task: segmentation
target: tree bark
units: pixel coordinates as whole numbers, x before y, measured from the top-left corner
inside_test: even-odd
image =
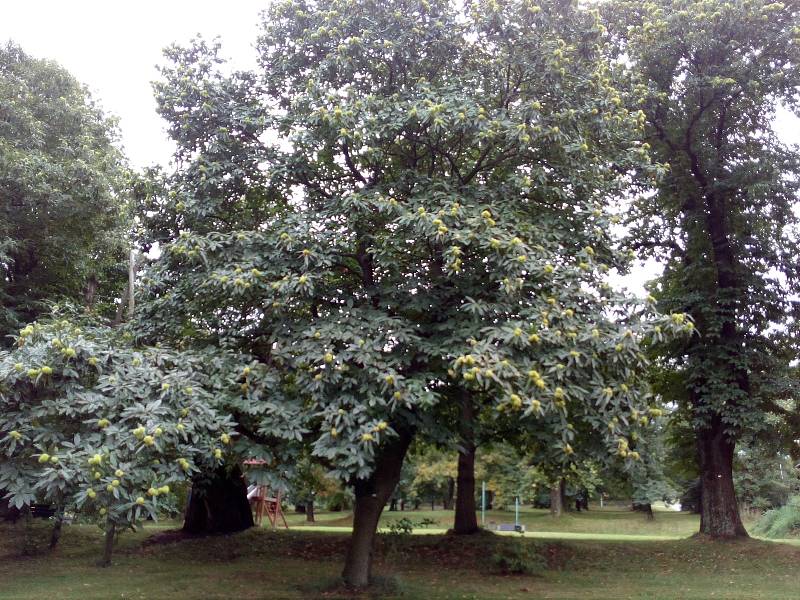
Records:
[[[632,510],[638,512],[642,512],[645,516],[648,521],[655,519],[651,503],[638,503],[634,502],[632,505]]]
[[[745,338],[739,328],[737,317],[742,311],[743,287],[737,274],[740,264],[734,252],[733,235],[730,220],[730,207],[726,195],[714,193],[701,168],[696,154],[690,153],[693,172],[704,194],[705,208],[705,224],[712,251],[711,256],[716,272],[716,293],[711,299],[715,318],[720,321],[718,337],[713,338],[714,331],[705,332],[707,341],[701,346],[699,359],[706,359],[710,343],[714,370],[726,374],[727,386],[747,398],[750,393],[750,381],[743,350]],[[691,391],[695,411],[712,407],[714,411],[707,426],[697,431],[697,440],[701,485],[701,514],[700,533],[716,538],[748,537],[741,521],[734,489],[732,467],[736,439],[726,434],[726,425],[723,420],[727,413],[737,408],[738,400],[734,395],[720,408],[714,406],[713,389]]]
[[[244,530],[254,525],[252,513],[247,497],[247,489],[240,469],[237,465],[230,472],[222,466],[212,474],[202,474],[193,480],[193,485],[186,511],[183,530],[191,534],[210,534],[231,533]]]
[[[455,513],[453,532],[460,535],[476,533],[479,529],[477,519],[477,512],[475,498],[475,479],[474,470],[476,451],[474,431],[474,407],[471,396],[468,391],[463,391],[461,401],[460,429],[461,447],[458,454],[458,464]]]
[[[373,473],[368,479],[356,479],[354,483],[355,500],[353,529],[342,577],[347,586],[358,588],[368,587],[370,581],[376,531],[382,511],[400,479],[402,465],[409,446],[413,438],[413,431],[397,427],[398,437],[391,440],[378,452]]]
[[[740,519],[733,481],[732,469],[735,443],[724,432],[724,426],[719,417],[714,417],[709,428],[698,431],[698,454],[700,461],[701,483],[701,495],[700,500],[701,512],[700,533],[717,538],[749,537]]]
[[[22,554],[26,556],[32,556],[36,554],[36,544],[33,538],[33,518],[31,509],[29,505],[25,505],[22,510],[25,521],[25,530]]]
[[[553,485],[550,490],[550,512],[552,517],[560,517],[563,512],[561,480],[559,482]]]
[[[111,565],[111,561],[115,539],[116,527],[114,523],[108,520],[107,523],[105,534],[103,558],[100,563],[100,567],[107,567]]]
[[[443,499],[443,510],[450,510],[452,507],[453,500],[455,496],[455,486],[456,484],[455,479],[449,477],[447,491],[445,496]]]
[[[314,503],[314,499],[310,497],[307,501],[305,506],[306,510],[306,521],[313,523],[315,522]]]
[[[21,513],[19,509],[10,505],[9,501],[4,500],[0,499],[0,520],[13,522],[14,523],[18,520]],[[5,494],[5,490],[0,489],[0,494]]]
[[[129,253],[128,274],[128,281],[119,305],[117,309],[115,317],[112,323],[115,326],[120,325],[126,318],[131,319],[135,310],[135,282],[139,267],[145,257],[138,255],[135,249],[131,249]]]
[[[64,508],[63,504],[58,504],[54,517],[54,522],[49,545],[50,550],[55,549],[59,541],[61,536],[64,517]]]

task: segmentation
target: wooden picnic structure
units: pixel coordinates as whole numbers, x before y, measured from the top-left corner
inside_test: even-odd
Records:
[[[273,494],[267,485],[256,484],[248,485],[248,492],[247,496],[254,514],[254,521],[256,525],[261,526],[265,515],[269,521],[272,528],[275,529],[281,521],[283,525],[288,530],[288,524],[282,509],[281,502],[282,498],[281,489],[276,489]],[[251,459],[244,462],[245,465],[264,465],[267,461]]]

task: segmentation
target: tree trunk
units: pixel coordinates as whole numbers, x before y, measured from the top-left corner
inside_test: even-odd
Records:
[[[359,588],[367,587],[370,582],[375,537],[378,524],[382,511],[400,479],[402,465],[409,446],[413,438],[413,430],[398,428],[398,437],[390,440],[377,454],[373,473],[369,478],[355,480],[354,485],[355,499],[353,529],[342,576],[345,583],[349,586]]]
[[[122,323],[125,319],[127,313],[127,319],[133,316],[135,308],[135,297],[134,293],[135,287],[135,281],[139,266],[144,257],[137,254],[136,250],[131,249],[129,254],[128,275],[128,282],[122,297],[112,324],[116,326]]]
[[[719,332],[701,330],[705,335],[696,359],[711,362],[711,368],[727,377],[724,383],[730,390],[740,392],[741,397],[746,398],[750,396],[750,380],[743,347],[746,342],[745,336],[739,329],[737,316],[748,308],[740,305],[746,284],[739,281],[737,272],[741,264],[734,252],[735,238],[730,221],[729,197],[713,190],[713,181],[709,182],[698,161],[697,155],[690,154],[692,170],[704,194],[705,207],[704,214],[706,228],[712,251],[711,256],[716,272],[716,291],[710,299],[715,318],[719,323]],[[701,484],[701,514],[700,533],[716,538],[748,537],[740,518],[733,482],[732,466],[736,439],[727,436],[724,430],[732,425],[723,422],[723,418],[741,407],[734,395],[721,406],[716,406],[713,389],[706,389],[705,382],[695,377],[691,393],[696,415],[700,411],[710,411],[711,417],[707,427],[696,432]]]
[[[25,522],[24,538],[23,543],[22,554],[26,556],[34,556],[37,552],[36,543],[33,537],[33,517],[31,509],[29,505],[25,505],[22,510],[24,516]]]
[[[208,534],[231,533],[244,530],[254,525],[252,513],[247,496],[247,489],[240,469],[237,465],[230,472],[224,467],[219,467],[212,475],[202,474],[195,478],[186,511],[183,530],[191,534]]]
[[[116,529],[115,524],[108,520],[105,533],[105,539],[103,557],[100,563],[99,563],[101,567],[107,567],[111,565],[111,561],[115,539]]]
[[[5,521],[9,521],[15,523],[18,519],[21,513],[19,509],[10,505],[10,501],[6,500],[0,499],[0,520]],[[6,491],[0,488],[0,497],[4,495]]]
[[[552,517],[560,517],[563,511],[562,496],[562,490],[561,481],[551,487],[550,492],[550,512]]]
[[[58,504],[56,510],[54,517],[54,522],[49,545],[50,550],[55,549],[59,541],[61,536],[64,517],[64,508],[63,504]]]
[[[444,510],[448,510],[452,509],[453,505],[453,500],[455,496],[455,490],[456,482],[454,478],[449,478],[446,496],[443,500],[443,506]]]
[[[313,523],[315,522],[314,503],[314,498],[309,498],[305,504],[306,512],[306,521]]]
[[[698,454],[700,461],[701,483],[701,512],[700,533],[717,538],[747,537],[748,535],[740,519],[733,481],[732,467],[735,443],[724,434],[724,426],[719,418],[714,417],[710,427],[698,432]]]
[[[475,479],[474,470],[476,451],[474,432],[474,407],[470,393],[464,390],[461,400],[461,414],[460,425],[461,447],[458,454],[458,464],[456,496],[456,503],[453,532],[460,535],[465,534],[472,534],[478,531],[477,512],[475,498]]]
[[[632,505],[632,510],[636,512],[640,512],[644,513],[647,521],[654,520],[654,515],[651,503],[641,503],[634,502]]]

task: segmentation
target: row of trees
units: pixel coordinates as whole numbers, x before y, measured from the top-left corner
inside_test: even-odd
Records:
[[[159,110],[177,147],[173,173],[151,170],[130,182],[132,206],[111,182],[126,172],[112,148],[113,129],[64,71],[10,48],[3,55],[3,86],[17,86],[1,127],[0,192],[32,224],[46,212],[63,235],[64,255],[47,251],[27,226],[0,230],[0,284],[6,310],[8,329],[41,313],[40,299],[70,297],[92,307],[97,289],[120,289],[118,231],[128,228],[142,249],[160,251],[135,282],[136,309],[125,325],[112,327],[77,316],[24,328],[1,359],[0,483],[18,506],[40,496],[70,508],[98,507],[110,530],[133,523],[177,482],[194,475],[195,491],[186,519],[193,529],[232,530],[251,525],[237,466],[245,457],[261,461],[252,478],[285,476],[310,457],[355,492],[354,529],[343,578],[356,587],[369,582],[373,538],[381,512],[401,479],[405,456],[415,439],[458,449],[455,531],[475,532],[475,449],[497,439],[528,450],[549,482],[557,482],[594,461],[617,461],[647,497],[660,477],[653,423],[663,413],[650,389],[676,408],[696,446],[703,494],[701,531],[713,536],[744,536],[734,493],[732,467],[737,437],[756,434],[770,412],[788,438],[797,430],[791,376],[793,309],[797,153],[776,140],[770,126],[778,102],[797,107],[798,8],[777,3],[664,0],[644,4],[613,0],[590,10],[568,1],[477,2],[465,7],[443,0],[289,2],[268,9],[258,43],[259,71],[229,73],[214,46],[201,41],[170,48],[155,89]],[[625,272],[636,256],[655,256],[667,266],[647,301],[638,301],[607,285],[608,271]],[[79,206],[80,236],[59,213]],[[40,91],[41,80],[57,81],[71,93]],[[619,222],[627,224],[623,240],[613,232]],[[37,266],[23,273],[28,255]]]

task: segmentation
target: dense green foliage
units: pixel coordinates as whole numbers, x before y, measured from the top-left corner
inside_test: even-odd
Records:
[[[0,46],[0,346],[8,345],[7,337],[47,310],[47,301],[69,299],[108,310],[120,293],[125,280],[124,261],[127,255],[125,243],[125,203],[122,198],[125,175],[123,158],[116,146],[116,125],[99,109],[86,90],[70,74],[54,63],[32,58],[15,45]]]
[[[604,6],[611,37],[629,69],[632,90],[641,96],[638,105],[646,116],[646,138],[655,157],[671,168],[652,193],[635,198],[630,216],[631,237],[642,252],[666,263],[657,293],[664,308],[689,312],[701,334],[677,343],[666,351],[669,367],[680,371],[680,389],[670,400],[684,404],[697,435],[701,477],[703,481],[704,531],[713,535],[745,535],[735,511],[731,468],[734,443],[739,435],[765,426],[765,411],[795,411],[792,380],[787,377],[787,368],[794,355],[797,305],[794,299],[800,286],[796,262],[798,221],[794,207],[800,183],[800,153],[782,144],[771,126],[780,103],[797,113],[800,78],[800,7],[796,2],[659,0],[644,3],[618,0]]]
[[[785,447],[748,440],[740,446],[735,467],[734,476],[737,492],[737,497],[742,505],[752,510],[761,511],[782,506],[788,503],[792,495],[800,491],[800,472],[794,466],[794,462],[787,456]]]
[[[609,80],[601,52],[601,27],[595,16],[554,4],[542,10],[522,2],[459,14],[447,2],[415,5],[413,28],[392,4],[349,6],[335,2],[315,7],[292,3],[274,5],[265,23],[259,46],[264,72],[224,75],[217,68],[217,51],[202,42],[168,51],[172,61],[156,91],[160,109],[179,145],[180,169],[165,181],[169,193],[159,194],[157,182],[142,198],[152,237],[163,244],[164,255],[148,272],[140,323],[142,340],[173,339],[184,343],[232,345],[259,358],[268,398],[247,389],[230,408],[236,419],[266,439],[282,428],[304,438],[343,477],[367,475],[374,451],[395,428],[415,427],[455,398],[459,388],[483,397],[492,408],[536,424],[554,457],[561,461],[572,452],[574,418],[601,432],[607,450],[627,448],[623,430],[646,423],[647,399],[636,382],[636,369],[646,365],[640,347],[646,338],[684,327],[683,315],[665,319],[618,296],[601,280],[608,264],[623,266],[628,258],[611,243],[607,202],[621,189],[628,168],[650,169],[646,151],[634,142],[640,116],[627,112]],[[258,92],[265,92],[273,104],[260,104]],[[280,139],[268,145],[266,131]]]
[[[766,511],[757,522],[754,528],[754,533],[769,538],[786,538],[796,536],[800,530],[800,498],[794,496],[786,505]]]
[[[357,543],[359,527],[373,535],[386,499],[451,504],[458,481],[486,480],[497,508],[535,500],[544,493],[593,494],[606,480],[645,507],[697,480],[704,533],[745,536],[734,492],[751,508],[777,507],[792,493],[796,477],[786,456],[800,420],[790,362],[795,354],[798,234],[794,203],[800,188],[800,154],[780,143],[770,127],[779,103],[798,111],[800,6],[762,1],[610,0],[596,10],[561,0],[455,3],[448,0],[283,0],[265,11],[257,46],[259,70],[230,73],[217,45],[200,40],[167,49],[155,98],[176,147],[173,173],[153,169],[135,182],[136,234],[142,250],[158,249],[139,281],[136,315],[123,329],[100,323],[119,290],[129,222],[121,190],[126,174],[110,122],[69,74],[10,45],[0,51],[0,238],[0,333],[13,347],[0,353],[0,486],[15,507],[41,500],[102,522],[110,533],[175,508],[174,487],[245,459],[258,459],[247,475],[253,481],[282,478],[296,504],[345,503],[352,488],[355,497],[354,542],[363,557],[345,577],[349,584],[367,584],[372,545]],[[665,261],[665,271],[644,302],[609,286],[609,273],[625,273],[636,254]],[[92,317],[40,318],[49,301],[66,299],[99,308]],[[781,536],[796,525],[796,505],[766,514],[762,531]],[[525,570],[528,547],[497,559],[511,571]]]
[[[23,328],[13,352],[0,353],[0,472],[0,485],[6,492],[12,505],[21,507],[35,501],[56,505],[59,509],[88,515],[105,525],[132,526],[144,518],[155,518],[174,504],[170,486],[183,481],[198,470],[211,468],[223,460],[234,433],[231,419],[213,410],[219,398],[236,383],[225,378],[225,356],[177,354],[165,348],[135,348],[117,331],[90,324],[80,328],[66,320],[56,320]]]

